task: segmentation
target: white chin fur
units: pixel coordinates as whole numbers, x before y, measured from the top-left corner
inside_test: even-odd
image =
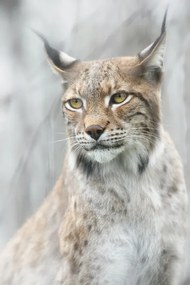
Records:
[[[118,147],[120,148],[112,149],[96,150],[90,151],[87,153],[91,160],[98,161],[96,162],[102,163],[106,163],[112,160],[113,159],[124,150],[124,147]]]

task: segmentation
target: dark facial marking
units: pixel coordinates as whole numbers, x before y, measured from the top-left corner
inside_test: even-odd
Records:
[[[96,162],[92,161],[84,156],[85,155],[79,154],[78,153],[76,163],[77,167],[81,169],[87,177],[87,178],[93,175],[93,174],[98,172],[99,170],[99,164]]]
[[[149,102],[142,94],[138,92],[139,93],[133,93],[134,97],[135,96],[145,103],[145,105],[149,108],[147,109],[151,109],[150,103]]]
[[[140,115],[144,117],[146,119],[147,119],[147,115],[141,112],[137,112],[135,113],[130,115],[125,118],[130,121],[132,117],[133,118],[135,116],[139,116]]]
[[[146,158],[143,158],[140,154],[139,156],[138,171],[138,172],[140,175],[144,172],[148,165],[149,161],[148,155]]]
[[[152,100],[148,100],[139,92],[137,93],[133,93],[134,95],[135,96],[141,100],[141,101],[145,103],[145,105],[147,108],[147,109],[151,115],[152,118],[154,118],[155,123],[160,121],[159,115],[158,106],[156,103],[151,101]]]

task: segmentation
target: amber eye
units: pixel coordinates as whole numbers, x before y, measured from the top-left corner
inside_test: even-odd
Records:
[[[118,104],[122,103],[127,99],[128,95],[128,94],[124,92],[121,92],[117,93],[113,95],[112,95],[110,103],[113,104]]]
[[[82,100],[78,98],[74,98],[69,100],[65,103],[65,107],[69,109],[78,109],[82,108],[83,104]]]

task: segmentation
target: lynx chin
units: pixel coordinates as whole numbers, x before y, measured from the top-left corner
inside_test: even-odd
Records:
[[[101,60],[81,61],[51,47],[45,38],[40,35],[43,40],[50,64],[61,77],[65,88],[62,100],[62,106],[67,126],[68,148],[62,173],[52,192],[37,212],[17,233],[0,255],[0,285],[146,285],[178,285],[182,274],[183,264],[183,250],[186,232],[186,220],[187,198],[181,161],[169,136],[163,128],[160,109],[163,60],[166,40],[165,15],[159,37],[150,45],[134,57],[121,57]]]

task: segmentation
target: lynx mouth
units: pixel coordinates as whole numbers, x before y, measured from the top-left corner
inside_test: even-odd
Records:
[[[96,161],[100,163],[106,163],[112,160],[123,151],[124,151],[125,147],[125,145],[120,143],[120,144],[109,145],[105,145],[96,143],[96,145],[95,145],[86,151],[87,155],[91,158],[89,159]]]
[[[124,146],[124,145],[123,143],[112,145],[105,145],[100,143],[96,143],[94,146],[89,149],[85,149],[88,151],[101,150],[110,150],[119,148]]]

